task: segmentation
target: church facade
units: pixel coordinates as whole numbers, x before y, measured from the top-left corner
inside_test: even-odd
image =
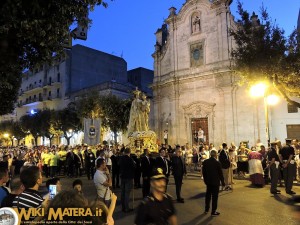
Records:
[[[195,144],[200,126],[204,132],[204,142],[217,144],[234,142],[237,144],[242,141],[248,141],[252,146],[259,138],[263,143],[267,142],[266,133],[264,104],[262,99],[255,99],[251,97],[246,86],[240,86],[236,84],[237,78],[230,69],[232,63],[230,55],[231,50],[234,46],[234,41],[228,31],[236,25],[230,11],[231,0],[220,0],[216,1],[204,0],[187,0],[177,14],[175,7],[169,9],[169,15],[162,27],[156,31],[156,40],[155,51],[152,55],[154,59],[153,104],[152,108],[155,122],[154,129],[157,133],[159,139],[163,140],[164,130],[168,131],[168,144]],[[284,118],[286,107],[285,102],[277,114],[278,126],[273,120],[270,124],[271,139],[277,138],[284,140],[287,136],[286,125],[280,126],[280,118]],[[291,124],[300,124],[298,112],[292,119]],[[270,109],[269,119],[271,120],[275,109]]]

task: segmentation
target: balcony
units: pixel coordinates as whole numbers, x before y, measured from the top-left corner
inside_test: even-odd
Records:
[[[47,88],[53,86],[60,86],[61,84],[61,80],[59,79],[60,80],[56,79],[52,79],[51,82],[49,81],[44,82],[43,84],[43,88]]]
[[[21,92],[20,91],[20,95],[22,95],[26,93],[27,94],[31,94],[35,92],[39,92],[42,91],[42,84],[36,84],[32,85],[29,85],[26,89]]]
[[[31,106],[39,104],[43,101],[43,97],[38,97],[36,98],[28,99],[23,103],[22,104],[18,103],[18,107],[27,106]]]
[[[61,94],[56,94],[58,95],[48,96],[45,97],[44,95],[44,101],[53,101],[60,100],[62,98]]]

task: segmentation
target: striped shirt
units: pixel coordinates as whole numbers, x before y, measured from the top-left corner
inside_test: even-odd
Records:
[[[43,199],[39,193],[38,191],[30,189],[26,189],[24,192],[17,196],[16,197],[13,202],[13,208],[19,208],[17,209],[25,208],[26,210],[26,211],[30,208],[40,208],[42,204],[43,200]],[[30,217],[30,220],[32,220],[36,217]]]

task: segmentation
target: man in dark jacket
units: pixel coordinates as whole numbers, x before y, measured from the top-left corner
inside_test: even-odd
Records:
[[[151,157],[150,159],[149,151],[148,149],[144,149],[144,155],[145,156],[141,157],[141,169],[143,180],[143,189],[142,187],[143,198],[144,198],[150,194],[150,179],[153,167],[153,161]]]
[[[74,152],[73,151],[72,147],[68,153],[67,153],[66,157],[66,161],[68,169],[68,177],[72,177],[74,176],[75,166],[76,161],[77,161],[75,157],[76,157]]]
[[[129,208],[129,201],[130,193],[133,187],[134,171],[136,166],[134,161],[130,156],[131,151],[129,147],[124,150],[124,154],[121,158],[120,156],[119,164],[120,168],[121,188],[121,195],[122,211],[126,213],[129,212],[133,211],[133,209]]]
[[[227,150],[227,148],[228,148],[226,143],[223,143],[222,146],[222,150],[220,151],[219,160],[219,161],[221,164],[222,171],[224,179],[225,185],[225,191],[233,189],[229,186],[229,172],[230,164],[231,164]]]
[[[136,188],[140,188],[142,187],[141,184],[140,180],[141,176],[141,163],[140,150],[138,150],[137,149],[136,154],[131,155],[131,156],[135,162],[136,164],[135,172],[134,183],[134,187]]]
[[[172,164],[173,172],[176,188],[177,202],[182,203],[184,203],[184,199],[181,196],[181,192],[182,182],[184,174],[186,174],[186,168],[184,160],[182,156],[182,154],[180,146],[176,146],[176,156],[173,156],[172,159]]]
[[[217,207],[219,188],[220,183],[221,181],[223,188],[225,185],[224,179],[223,175],[220,162],[216,161],[217,156],[217,152],[213,149],[210,154],[211,154],[211,157],[203,162],[203,173],[204,183],[205,183],[207,187],[205,199],[205,213],[208,213],[210,206],[210,202],[212,197],[212,209],[211,214],[212,216],[216,216],[220,215],[220,213],[216,211]]]
[[[166,185],[168,185],[169,178],[170,172],[170,162],[166,157],[166,149],[163,148],[159,150],[160,156],[157,157],[155,161],[155,167],[160,168],[164,169],[163,170],[163,172],[166,177]]]
[[[117,149],[113,151],[113,155],[111,156],[112,166],[112,187],[115,188],[120,188],[119,183],[119,164],[120,154],[119,149]]]
[[[93,181],[93,176],[95,172],[95,160],[96,158],[94,154],[91,150],[92,149],[88,148],[84,151],[85,164],[85,168],[88,179],[88,180],[92,179]]]

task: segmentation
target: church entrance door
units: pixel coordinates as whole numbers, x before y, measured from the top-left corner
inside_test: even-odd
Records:
[[[204,118],[192,118],[191,121],[192,143],[194,145],[198,145],[198,133],[200,126],[204,132],[204,142],[207,144],[209,144],[209,140],[208,123],[208,118],[206,117],[202,117]]]

